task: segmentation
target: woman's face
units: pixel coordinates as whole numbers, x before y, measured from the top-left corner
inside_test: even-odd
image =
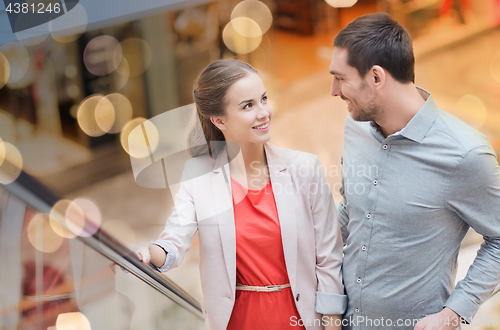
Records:
[[[240,145],[251,143],[261,144],[269,141],[271,136],[270,129],[270,122],[272,114],[272,109],[267,100],[267,94],[262,81],[258,74],[254,73],[249,73],[234,83],[228,90],[226,97],[227,103],[224,116],[217,117],[213,117],[213,120],[216,125],[223,133],[227,141],[235,142]]]

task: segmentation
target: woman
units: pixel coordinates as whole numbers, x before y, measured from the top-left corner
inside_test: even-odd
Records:
[[[208,143],[208,148],[197,150],[198,156],[186,162],[180,189],[175,198],[175,208],[158,240],[145,249],[137,251],[139,257],[146,265],[150,262],[162,271],[178,266],[192,243],[195,232],[199,233],[200,255],[200,271],[204,298],[203,305],[207,329],[322,329],[324,324],[333,329],[340,329],[340,318],[347,304],[341,277],[342,244],[334,203],[317,157],[310,154],[269,146],[272,111],[263,83],[256,70],[248,64],[235,60],[220,60],[212,63],[199,75],[193,95],[205,139]],[[321,314],[332,314],[327,318],[322,318]]]

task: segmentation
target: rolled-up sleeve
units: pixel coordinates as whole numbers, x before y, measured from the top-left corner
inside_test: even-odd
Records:
[[[170,269],[173,265],[176,259],[176,255],[175,248],[165,241],[163,240],[159,240],[157,241],[151,241],[150,244],[152,244],[156,245],[160,247],[165,251],[166,255],[166,259],[164,263],[161,267],[158,267],[155,269],[161,272],[164,272]]]
[[[344,313],[347,307],[347,296],[342,294],[334,294],[321,292],[317,292],[316,299],[316,312],[321,314],[330,315],[340,315]]]

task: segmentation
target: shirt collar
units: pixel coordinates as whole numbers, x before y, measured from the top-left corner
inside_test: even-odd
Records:
[[[400,135],[419,143],[421,142],[431,127],[435,120],[438,115],[438,108],[431,94],[425,90],[419,87],[416,87],[421,95],[425,101],[424,105],[418,111],[401,131],[394,135]],[[372,121],[371,125],[376,129],[379,129],[378,125]]]

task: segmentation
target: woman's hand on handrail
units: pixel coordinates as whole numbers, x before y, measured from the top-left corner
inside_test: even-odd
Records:
[[[157,245],[153,244],[146,245],[142,244],[136,244],[132,249],[140,261],[142,261],[146,266],[150,263],[157,268],[161,268],[164,264],[166,259],[167,254],[164,249]]]
[[[149,265],[150,260],[151,262],[150,246],[152,245],[148,245],[140,244],[142,245],[137,245],[132,248],[133,252],[136,254],[137,258],[141,261],[146,265]]]

